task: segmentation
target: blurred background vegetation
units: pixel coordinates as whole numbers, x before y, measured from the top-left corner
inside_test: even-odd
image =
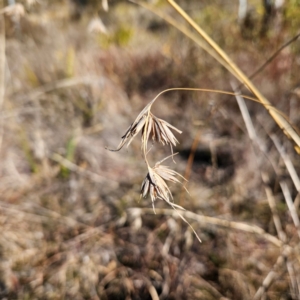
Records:
[[[0,299],[254,299],[300,299],[299,226],[291,216],[286,200],[289,194],[294,204],[294,212],[299,213],[300,189],[296,179],[291,177],[282,158],[287,159],[296,171],[300,172],[300,160],[293,147],[263,107],[255,102],[246,102],[260,146],[250,140],[235,97],[211,93],[174,91],[163,95],[153,107],[155,114],[180,129],[177,164],[169,163],[178,172],[188,177],[188,194],[179,186],[171,186],[175,202],[195,214],[187,217],[203,241],[200,245],[188,226],[163,202],[157,202],[157,215],[152,212],[150,199],[140,199],[140,186],[147,172],[137,138],[128,148],[116,153],[105,150],[105,146],[116,147],[122,135],[144,106],[164,89],[175,87],[193,87],[231,91],[236,80],[212,58],[191,41],[163,20],[144,8],[124,0],[50,0],[1,0],[0,19],[0,222]],[[249,77],[281,46],[300,32],[300,0],[266,1],[179,0],[179,4],[229,55]],[[285,48],[252,80],[272,104],[287,115],[294,125],[300,127],[300,41],[296,40]],[[165,0],[148,1],[161,12],[172,16],[181,23],[181,19]],[[149,155],[153,164],[168,154],[168,150],[155,144]],[[275,146],[274,141],[281,145],[281,156]],[[251,95],[245,88],[243,94]]]

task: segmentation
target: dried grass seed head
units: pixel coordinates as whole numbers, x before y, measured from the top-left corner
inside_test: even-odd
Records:
[[[155,214],[155,207],[154,203],[156,199],[160,199],[165,201],[175,210],[177,214],[192,230],[200,243],[201,240],[196,232],[189,222],[185,219],[183,215],[176,210],[178,209],[185,210],[184,208],[170,201],[173,197],[171,192],[165,181],[165,180],[170,181],[177,183],[177,182],[182,183],[174,176],[178,176],[186,180],[185,178],[175,171],[171,170],[166,166],[161,165],[162,162],[168,158],[174,156],[174,154],[160,161],[152,168],[148,164],[148,173],[142,184],[141,191],[141,197],[146,197],[149,193],[151,198],[154,212]]]
[[[157,165],[152,168],[148,165],[148,173],[142,184],[141,191],[141,197],[146,198],[149,193],[150,195],[154,211],[155,211],[154,204],[155,200],[158,199],[164,200],[174,208],[185,209],[171,202],[173,198],[172,194],[168,186],[165,181],[170,181],[176,183],[180,183],[182,182],[175,177],[178,176],[184,179],[185,178],[175,171],[170,169],[166,166],[160,165],[163,161],[170,157],[170,156],[155,164]]]
[[[170,145],[173,154],[172,144],[175,147],[178,142],[171,129],[176,131],[181,134],[183,132],[178,129],[167,122],[154,116],[150,111],[152,105],[154,101],[153,99],[140,113],[133,123],[129,127],[124,135],[122,136],[121,141],[116,150],[110,149],[108,150],[113,151],[117,151],[121,150],[128,140],[127,146],[129,146],[132,141],[137,134],[141,131],[142,133],[142,148],[146,149],[148,141],[151,135],[153,141],[157,141],[163,145]]]
[[[144,126],[142,130],[142,140],[146,141],[147,142],[151,136],[153,141],[156,141],[164,145],[170,145],[173,154],[173,150],[172,145],[174,146],[178,143],[180,143],[178,141],[171,130],[171,129],[181,134],[183,132],[178,129],[167,122],[161,119],[156,117],[150,112],[149,119],[147,126]]]

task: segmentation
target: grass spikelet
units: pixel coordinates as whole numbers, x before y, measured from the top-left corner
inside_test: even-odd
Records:
[[[184,209],[184,208],[171,202],[173,196],[168,186],[165,181],[170,181],[176,183],[182,183],[175,177],[178,176],[184,179],[180,174],[173,170],[172,170],[166,166],[161,165],[161,162],[170,157],[170,156],[155,164],[153,168],[148,165],[148,173],[142,184],[141,191],[141,197],[146,198],[150,194],[152,202],[154,212],[155,212],[154,203],[157,198],[163,200],[172,206],[180,209]]]
[[[154,213],[156,213],[155,208],[155,202],[158,198],[164,201],[172,207],[183,221],[188,224],[188,225],[193,231],[200,243],[201,240],[194,229],[191,225],[183,216],[178,210],[185,210],[183,207],[172,202],[173,196],[166,182],[166,181],[170,181],[174,183],[183,183],[176,177],[179,177],[186,180],[183,176],[168,167],[160,164],[165,160],[177,154],[177,153],[171,155],[156,163],[152,169],[148,164],[148,173],[144,180],[142,184],[141,191],[141,197],[146,198],[149,194],[152,201],[152,205]]]
[[[121,150],[126,143],[128,147],[132,141],[137,134],[141,131],[142,133],[142,148],[147,149],[147,144],[150,137],[152,137],[152,140],[162,144],[163,145],[169,145],[173,154],[173,146],[179,143],[178,141],[172,132],[171,129],[181,134],[183,132],[178,129],[167,122],[153,115],[150,111],[152,105],[155,99],[154,99],[143,109],[133,123],[129,127],[124,135],[122,136],[121,141],[117,148],[118,149],[107,149],[113,151],[117,151]]]

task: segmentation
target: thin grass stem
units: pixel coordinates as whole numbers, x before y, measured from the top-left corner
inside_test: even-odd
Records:
[[[226,63],[226,64],[230,65],[229,71],[241,82],[256,96],[261,103],[268,111],[272,117],[278,125],[288,137],[292,139],[296,145],[295,149],[300,155],[300,136],[287,120],[280,114],[276,110],[270,109],[270,103],[260,92],[249,79],[235,64],[229,57],[206,33],[201,27],[192,20],[190,16],[186,14],[183,10],[176,2],[172,0],[168,0],[171,6],[196,30],[199,34],[216,52]]]

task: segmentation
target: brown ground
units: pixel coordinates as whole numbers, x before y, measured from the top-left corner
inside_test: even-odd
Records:
[[[281,188],[282,184],[287,186],[298,214],[299,194],[270,136],[275,136],[284,148],[296,171],[300,172],[300,161],[291,144],[263,107],[250,101],[246,101],[258,138],[258,144],[250,140],[235,97],[212,93],[175,91],[162,95],[153,108],[155,114],[183,131],[178,137],[176,165],[170,159],[165,164],[189,178],[187,195],[180,185],[169,184],[176,202],[194,214],[185,215],[202,240],[201,245],[191,230],[164,201],[156,201],[157,215],[153,213],[150,199],[140,199],[140,186],[147,171],[141,153],[139,137],[119,152],[108,152],[105,147],[116,147],[128,127],[145,105],[163,89],[174,87],[194,87],[232,91],[230,83],[236,80],[207,54],[182,35],[146,10],[124,1],[111,1],[109,12],[104,12],[100,3],[91,1],[86,5],[70,2],[41,0],[36,3],[24,2],[25,13],[19,20],[5,14],[5,64],[0,66],[5,72],[5,94],[0,117],[0,299],[251,299],[267,278],[261,299],[299,299],[300,291],[299,237]],[[272,11],[268,20],[259,1],[249,1],[249,13],[243,25],[237,23],[238,0],[234,5],[216,1],[179,1],[191,15],[235,61],[247,75],[252,74],[278,48],[297,33],[300,23],[296,13],[300,8],[298,1],[289,1],[281,11]],[[262,93],[296,125],[300,127],[299,59],[300,47],[299,40],[283,50],[253,81]],[[148,157],[153,164],[169,154],[169,148],[154,144]],[[180,17],[162,0],[158,8],[180,20]],[[106,33],[101,32],[101,25],[94,20],[98,12],[106,28]],[[192,153],[194,157],[192,166],[187,165]],[[281,237],[274,223],[282,227]],[[272,198],[276,206],[271,211]],[[285,247],[279,246],[286,239]]]

